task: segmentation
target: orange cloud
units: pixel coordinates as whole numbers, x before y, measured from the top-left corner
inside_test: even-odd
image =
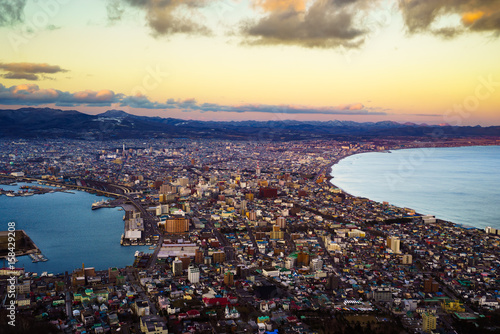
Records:
[[[349,110],[360,110],[364,108],[364,105],[360,103],[356,103],[358,104],[354,104],[349,106]]]
[[[114,92],[113,92],[109,90],[101,90],[96,94],[96,98],[100,100],[105,100],[105,101],[109,100],[114,97]]]
[[[483,11],[477,10],[478,11],[471,12],[467,12],[462,15],[462,22],[467,25],[471,25],[472,24],[483,17],[485,13]]]
[[[254,0],[253,2],[255,7],[260,7],[266,11],[280,11],[289,9],[293,9],[296,11],[305,11],[306,5],[307,0]]]

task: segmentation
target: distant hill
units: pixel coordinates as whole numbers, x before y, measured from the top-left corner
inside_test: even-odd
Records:
[[[185,120],[172,118],[150,117],[133,115],[120,110],[110,110],[98,115],[90,115],[74,110],[63,110],[47,108],[23,108],[15,110],[0,110],[0,138],[66,138],[98,140],[129,138],[215,138],[245,140],[253,139],[279,141],[279,140],[336,139],[386,137],[430,137],[451,138],[475,136],[479,137],[500,136],[500,126],[489,127],[451,126],[444,124],[433,126],[422,124],[407,123],[403,124],[390,121],[361,123],[350,121],[295,121],[291,120],[275,121],[238,121],[224,122]]]

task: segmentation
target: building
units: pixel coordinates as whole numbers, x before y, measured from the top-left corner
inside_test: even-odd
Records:
[[[255,221],[257,220],[257,216],[255,211],[251,211],[248,213],[248,217],[250,221]]]
[[[188,269],[188,279],[192,284],[199,283],[200,279],[200,270],[197,268],[193,266],[190,266]]]
[[[439,283],[435,282],[432,278],[428,278],[424,280],[424,292],[427,293],[434,293],[439,291]]]
[[[307,266],[309,265],[310,257],[308,253],[304,252],[299,252],[297,255],[297,266]]]
[[[274,228],[273,229],[270,233],[270,239],[273,240],[280,240],[284,238],[284,232],[280,230],[280,227],[276,225],[272,227]]]
[[[160,251],[158,255],[159,258],[173,257],[184,256],[194,257],[196,253],[196,250],[199,250],[199,245],[192,243],[178,243],[172,244],[164,243],[161,247]]]
[[[213,262],[214,263],[223,263],[225,260],[225,253],[222,251],[217,251],[212,254]]]
[[[402,264],[412,264],[412,255],[408,254],[406,254],[402,256]]]
[[[386,302],[392,301],[393,298],[391,289],[389,288],[379,288],[373,291],[372,292],[372,298],[377,302],[381,301]]]
[[[229,271],[224,274],[224,284],[228,286],[233,286],[234,284],[234,276],[233,272]]]
[[[436,315],[428,312],[426,312],[422,314],[422,330],[425,332],[430,332],[436,329],[437,321]]]
[[[313,259],[310,264],[310,268],[311,272],[315,272],[321,270],[323,266],[323,260],[320,258],[315,258],[317,259]]]
[[[274,188],[264,187],[259,189],[259,196],[262,198],[276,198],[277,196],[277,188]]]
[[[400,253],[400,241],[399,237],[393,236],[389,236],[387,239],[387,248],[389,248],[395,253]]]
[[[294,268],[296,262],[296,258],[292,257],[287,257],[285,261],[285,267],[286,269],[290,269]]]
[[[184,269],[182,270],[187,270],[189,267],[191,263],[191,258],[186,256],[182,256],[178,258],[183,264],[182,268]]]
[[[165,221],[163,221],[159,222],[159,226],[164,229],[167,233],[174,234],[176,234],[185,233],[189,231],[189,219],[188,219],[184,217],[171,217],[173,218],[169,218]]]
[[[142,333],[149,334],[168,334],[168,332],[167,323],[165,319],[159,316],[153,315],[150,315],[146,316],[142,316],[140,319],[140,329]]]
[[[195,263],[198,264],[202,264],[204,261],[204,252],[199,249],[198,248],[195,252]]]
[[[172,271],[174,276],[178,276],[182,275],[183,271],[183,262],[177,259],[172,262]]]
[[[30,280],[27,280],[17,284],[16,285],[15,287],[17,295],[22,295],[30,293],[31,289],[30,288]]]
[[[181,186],[185,187],[189,185],[189,179],[186,177],[182,177],[178,179],[178,184]]]
[[[277,220],[277,226],[281,229],[285,229],[286,227],[286,219],[283,217],[278,217]]]
[[[137,300],[132,304],[132,308],[135,314],[139,316],[146,316],[150,315],[150,310],[149,303],[145,300]]]

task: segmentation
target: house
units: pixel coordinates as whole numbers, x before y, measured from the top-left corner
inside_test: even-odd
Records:
[[[149,334],[149,333],[153,334],[168,334],[167,321],[162,317],[154,315],[148,315],[146,316],[141,316],[140,321],[140,328],[142,333]]]

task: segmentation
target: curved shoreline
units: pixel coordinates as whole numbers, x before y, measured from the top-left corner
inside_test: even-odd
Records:
[[[355,155],[366,153],[381,153],[385,152],[390,153],[390,151],[411,150],[419,149],[442,148],[451,148],[474,147],[496,146],[500,147],[500,145],[496,144],[486,144],[482,145],[476,144],[471,145],[444,146],[424,146],[420,147],[398,148],[388,148],[384,150],[377,150],[357,152],[345,155],[328,164],[325,168],[325,175],[328,170],[328,182],[333,186],[341,190],[345,194],[353,198],[366,198],[372,201],[377,203],[381,203],[381,202],[373,200],[367,197],[357,196],[347,192],[333,182],[334,177],[332,175],[332,168],[342,160]],[[486,229],[473,226],[471,226],[464,224],[455,223],[451,221],[442,219],[435,217],[439,221],[449,223],[461,228],[472,228],[483,231]],[[407,208],[414,210],[416,215],[420,216],[424,216],[427,214],[420,213],[410,207],[412,206],[404,207],[388,203],[392,206],[403,209]]]

